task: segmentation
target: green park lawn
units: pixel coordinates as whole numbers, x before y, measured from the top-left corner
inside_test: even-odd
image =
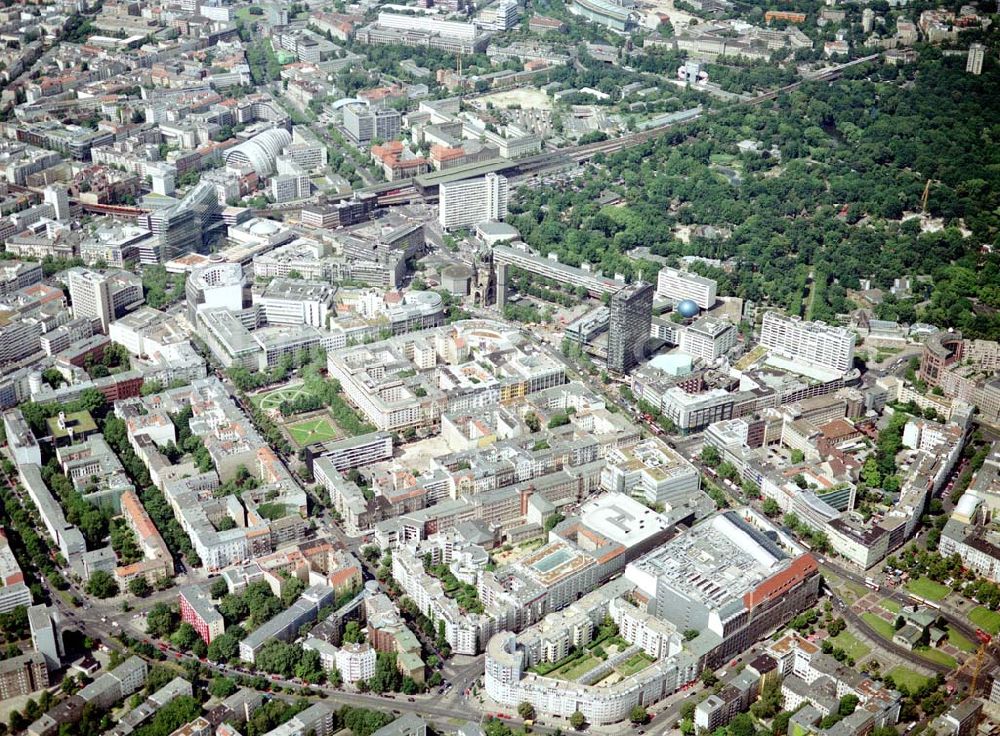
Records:
[[[880,601],[880,606],[891,613],[898,614],[900,613],[902,607],[900,603],[889,598],[885,598]]]
[[[332,422],[328,419],[320,417],[289,425],[287,428],[290,435],[299,446],[304,447],[313,443],[336,439],[338,437],[338,433]]]
[[[992,611],[982,606],[977,606],[970,611],[968,615],[970,620],[977,626],[993,636],[1000,631],[1000,613]]]
[[[902,685],[908,688],[911,692],[918,689],[932,679],[922,675],[901,665],[895,667],[887,673],[897,685]]]
[[[914,653],[923,658],[936,663],[952,668],[957,667],[957,661],[952,657],[943,651],[929,647],[924,646],[915,648]]]
[[[938,601],[944,599],[951,591],[949,587],[924,577],[909,580],[904,587],[910,592],[922,598],[932,601]]]
[[[623,677],[628,677],[644,669],[654,662],[655,660],[644,652],[640,652],[616,667],[617,672]]]
[[[948,641],[954,646],[962,651],[969,653],[976,651],[976,645],[952,626],[950,624],[947,628],[948,636]]]
[[[599,665],[602,660],[593,655],[589,655],[575,660],[553,672],[548,676],[569,681],[574,681]]]
[[[891,640],[895,632],[893,624],[883,619],[876,614],[870,612],[862,613],[862,619],[870,626],[881,636],[887,639]]]
[[[870,652],[870,648],[867,646],[851,633],[845,630],[836,636],[829,639],[832,645],[845,651],[850,658],[859,661]]]
[[[251,397],[251,402],[263,410],[278,409],[283,402],[288,401],[293,401],[304,396],[311,396],[312,392],[302,385],[283,387],[270,391],[257,394]]]

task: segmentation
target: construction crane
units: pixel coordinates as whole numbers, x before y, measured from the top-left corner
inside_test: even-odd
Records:
[[[974,697],[977,691],[980,676],[992,643],[992,637],[980,629],[976,629],[976,636],[980,643],[975,655],[967,659],[958,669],[955,674],[956,683],[959,677],[966,669],[971,667],[972,675],[969,693],[969,697]]]
[[[930,188],[932,181],[931,179],[928,179],[925,186],[922,197],[921,202],[921,210],[923,214],[927,215],[928,200],[929,196]]]

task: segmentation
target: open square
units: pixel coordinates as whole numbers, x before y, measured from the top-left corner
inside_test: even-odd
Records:
[[[294,441],[302,447],[315,443],[336,439],[339,434],[332,421],[327,417],[319,417],[288,425],[286,429]]]

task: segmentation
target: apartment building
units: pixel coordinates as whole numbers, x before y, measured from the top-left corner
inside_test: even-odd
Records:
[[[0,700],[5,700],[19,696],[28,695],[49,686],[49,675],[44,656],[38,652],[32,652],[0,661]]]
[[[360,680],[366,680],[374,676],[377,656],[375,651],[368,643],[349,644],[343,645],[337,652],[335,656],[336,667],[345,683],[354,683]]]
[[[190,623],[195,629],[206,644],[210,644],[212,640],[223,634],[225,630],[224,620],[222,616],[211,603],[210,597],[199,586],[191,585],[181,589],[179,593],[179,602],[182,621]]]
[[[691,300],[702,309],[710,309],[715,304],[717,289],[717,284],[715,280],[670,267],[666,267],[658,273],[656,295],[661,298],[671,300],[675,305],[685,300]]]
[[[439,222],[446,231],[464,227],[470,227],[486,221],[501,221],[506,218],[508,211],[508,182],[505,176],[491,173],[482,178],[470,179],[442,183],[439,188]]]
[[[121,271],[104,274],[78,267],[70,269],[68,283],[72,311],[74,318],[86,318],[92,320],[101,333],[107,334],[110,323],[128,311],[140,305],[144,301],[141,277]]]
[[[762,322],[760,344],[779,356],[803,365],[845,373],[853,368],[855,334],[844,328],[831,326],[819,321],[808,322],[796,317],[789,317],[773,311],[765,312]]]
[[[2,530],[0,530],[0,613],[8,612],[19,606],[30,606],[32,602],[32,594],[25,582],[24,575]]]
[[[344,472],[353,468],[364,467],[392,458],[392,435],[388,432],[379,431],[340,440],[314,444],[306,447],[306,462],[315,464],[317,459],[322,458],[329,464],[324,467],[331,467],[339,472]]]

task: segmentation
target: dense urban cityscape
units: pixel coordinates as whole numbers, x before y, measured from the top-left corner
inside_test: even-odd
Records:
[[[238,0],[5,0],[0,18],[0,736],[560,736],[570,733],[708,736],[990,736],[1000,728],[1000,472],[1000,86],[998,3],[906,0],[308,0],[249,4]]]

